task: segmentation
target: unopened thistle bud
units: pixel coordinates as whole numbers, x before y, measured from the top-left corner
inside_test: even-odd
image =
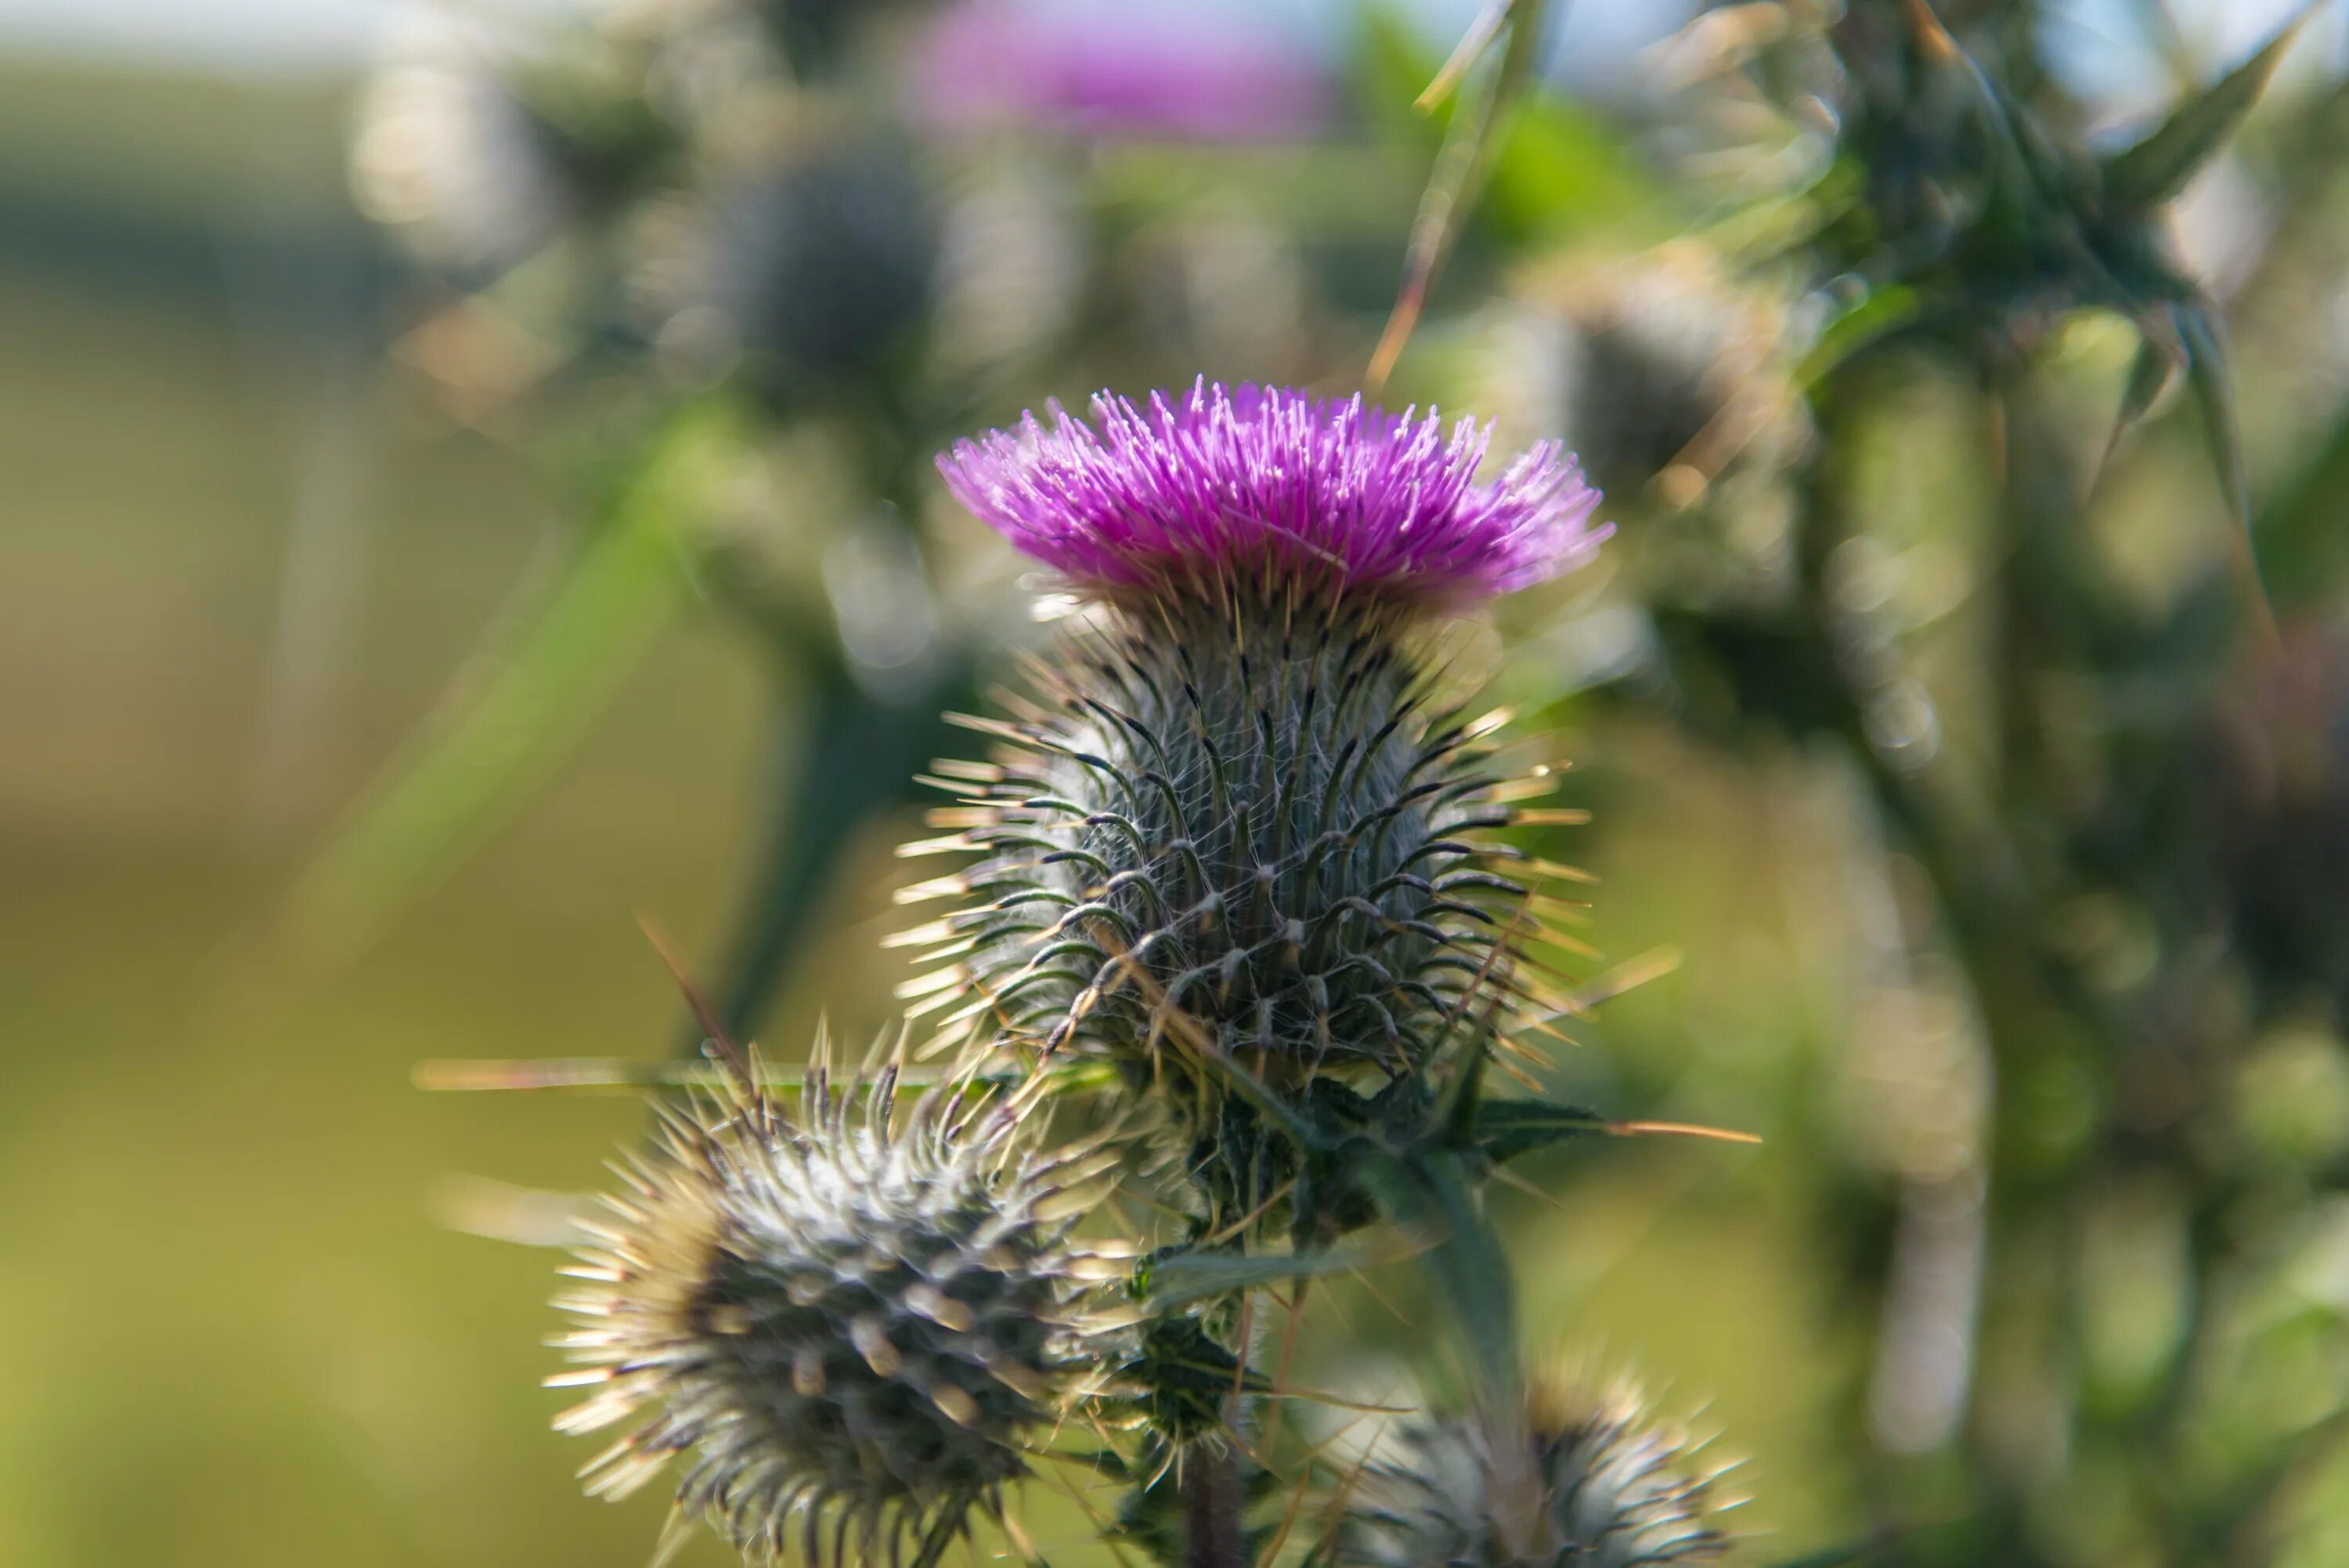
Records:
[[[681,371],[700,377],[730,371],[771,407],[796,407],[884,379],[918,356],[935,292],[938,239],[933,200],[908,148],[890,137],[812,130],[770,166],[732,176],[650,226],[639,288],[658,322],[656,335]]]
[[[1489,318],[1478,380],[1496,412],[1521,428],[1565,433],[1592,478],[1618,503],[1653,498],[1671,507],[1687,506],[1732,473],[1759,479],[1775,472],[1801,449],[1809,433],[1794,373],[1800,345],[1785,302],[1764,283],[1736,279],[1704,246],[1682,242],[1627,255],[1606,252],[1561,257],[1527,271]]]
[[[1040,1047],[1100,1055],[1143,1074],[1238,1062],[1278,1090],[1329,1068],[1413,1072],[1464,1009],[1525,1000],[1510,960],[1528,923],[1528,886],[1497,869],[1507,852],[1489,837],[1548,783],[1488,773],[1486,738],[1501,718],[1439,711],[1420,630],[1451,609],[1540,580],[1586,560],[1603,533],[1587,525],[1595,500],[1570,459],[1539,446],[1482,483],[1486,431],[1282,390],[1201,385],[1183,398],[1095,399],[1096,428],[1062,413],[958,444],[940,464],[957,498],[1091,603],[1013,722],[969,721],[1002,743],[991,763],[941,765],[962,800],[938,819],[957,831],[909,851],[974,853],[978,863],[907,894],[957,897],[963,907],[903,937],[948,961],[907,991]]]
[[[1638,1391],[1619,1382],[1599,1393],[1570,1380],[1549,1378],[1534,1385],[1522,1426],[1475,1417],[1429,1424],[1402,1434],[1403,1459],[1378,1463],[1368,1472],[1340,1544],[1340,1560],[1375,1568],[1623,1568],[1715,1559],[1730,1546],[1716,1516],[1734,1502],[1714,1495],[1722,1467],[1697,1464],[1699,1444],[1649,1418]]]
[[[758,1088],[732,1088],[693,1105],[667,1109],[653,1151],[615,1166],[626,1182],[570,1273],[591,1284],[557,1303],[585,1325],[556,1341],[583,1369],[552,1380],[595,1390],[555,1424],[568,1433],[637,1422],[582,1470],[591,1494],[625,1498],[686,1453],[678,1516],[702,1515],[753,1563],[778,1561],[796,1538],[812,1565],[856,1558],[927,1563],[968,1526],[974,1507],[999,1513],[1002,1485],[1023,1474],[1060,1422],[1098,1390],[1122,1351],[1091,1281],[1123,1271],[1116,1260],[1073,1245],[1067,1232],[1112,1157],[1088,1147],[1040,1154],[1004,1106],[936,1088],[897,1115],[893,1073],[866,1088],[838,1088],[812,1068],[794,1121]]]

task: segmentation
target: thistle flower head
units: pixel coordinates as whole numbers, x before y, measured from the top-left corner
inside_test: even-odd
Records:
[[[1599,1391],[1569,1379],[1549,1377],[1534,1383],[1522,1423],[1469,1417],[1422,1426],[1405,1434],[1406,1459],[1375,1465],[1347,1527],[1342,1555],[1378,1568],[1619,1568],[1712,1560],[1730,1544],[1713,1517],[1731,1503],[1713,1496],[1719,1468],[1697,1468],[1694,1446],[1679,1432],[1651,1421],[1637,1389],[1619,1381]]]
[[[1534,446],[1491,481],[1478,482],[1491,431],[1464,418],[1446,431],[1437,413],[1390,415],[1356,398],[1340,403],[1286,389],[1200,382],[1178,401],[1157,392],[1143,407],[1104,392],[1092,402],[1098,428],[1050,404],[1050,427],[1029,414],[1017,431],[998,430],[957,444],[939,464],[957,499],[1020,549],[1095,593],[1153,589],[1173,579],[1213,578],[1270,571],[1342,591],[1413,602],[1472,599],[1519,589],[1582,562],[1605,535],[1588,522],[1598,500],[1571,459],[1548,444]]]
[[[1104,1166],[1093,1148],[1038,1153],[1005,1109],[934,1088],[899,1117],[893,1073],[866,1088],[837,1088],[813,1068],[795,1121],[756,1088],[733,1088],[690,1106],[668,1109],[654,1150],[616,1166],[626,1184],[570,1273],[592,1284],[556,1303],[585,1324],[557,1342],[582,1368],[552,1380],[594,1392],[555,1423],[566,1433],[637,1423],[582,1471],[591,1493],[623,1498],[689,1450],[677,1498],[682,1513],[700,1513],[753,1563],[779,1560],[796,1538],[812,1564],[836,1563],[844,1553],[929,1562],[1019,1474],[1059,1421],[1096,1389],[1117,1357],[1112,1329],[1084,1282],[1116,1269],[1071,1243],[1067,1230]]]
[[[1520,958],[1546,929],[1542,880],[1573,876],[1491,838],[1494,829],[1575,816],[1519,810],[1554,787],[1547,766],[1511,778],[1491,738],[1506,717],[1453,704],[1421,630],[1442,604],[1529,583],[1583,559],[1599,536],[1585,523],[1594,500],[1568,459],[1537,448],[1492,484],[1475,481],[1485,433],[1278,391],[1202,386],[1181,405],[1099,400],[1101,433],[1067,417],[962,444],[943,464],[952,487],[978,514],[1096,595],[1101,614],[1077,622],[1013,722],[967,720],[1001,743],[989,762],[943,762],[934,781],[959,798],[932,820],[957,830],[903,851],[975,856],[962,871],[903,891],[905,903],[953,897],[960,906],[898,937],[943,961],[900,993],[991,1037],[1109,1058],[1140,1086],[1167,1086],[1213,1201],[1257,1211],[1280,1154],[1259,1147],[1225,1093],[1299,1095],[1326,1073],[1418,1079],[1447,1040],[1501,1041],[1486,1026],[1567,1010]]]

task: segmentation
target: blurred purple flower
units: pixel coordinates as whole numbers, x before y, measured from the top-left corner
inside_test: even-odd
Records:
[[[1319,63],[1260,27],[1212,15],[1137,14],[1123,6],[1081,10],[985,0],[970,0],[946,14],[931,30],[916,68],[925,111],[948,127],[997,119],[1058,121],[1089,133],[1157,136],[1206,140],[1263,140],[1309,136],[1330,123],[1336,97],[1330,75]]]
[[[1491,483],[1475,482],[1492,431],[1464,418],[1446,436],[1437,414],[1392,416],[1356,398],[1341,403],[1288,390],[1201,381],[1178,403],[1154,392],[1144,409],[1104,391],[1092,401],[1100,432],[1050,403],[1051,428],[1029,413],[1018,428],[959,442],[938,463],[956,498],[1019,548],[1089,588],[1148,587],[1172,578],[1237,565],[1268,565],[1302,573],[1326,570],[1342,589],[1372,589],[1418,602],[1472,598],[1513,591],[1582,563],[1609,531],[1588,521],[1598,500],[1573,459],[1549,442],[1533,446]]]

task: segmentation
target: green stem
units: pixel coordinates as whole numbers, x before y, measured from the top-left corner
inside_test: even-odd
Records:
[[[1181,1482],[1182,1568],[1248,1568],[1242,1532],[1242,1491],[1236,1448],[1227,1443],[1220,1447],[1203,1443],[1185,1457]]]

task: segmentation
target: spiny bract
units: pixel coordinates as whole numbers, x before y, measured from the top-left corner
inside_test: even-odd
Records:
[[[1423,1425],[1404,1434],[1405,1460],[1377,1464],[1369,1472],[1340,1544],[1340,1559],[1375,1568],[1622,1568],[1714,1559],[1730,1546],[1715,1517],[1733,1503],[1713,1496],[1720,1470],[1692,1468],[1698,1446],[1649,1418],[1638,1391],[1619,1381],[1599,1392],[1570,1379],[1548,1377],[1531,1387],[1523,1426],[1469,1417]]]
[[[1425,1060],[1443,1028],[1483,988],[1524,987],[1506,954],[1528,887],[1496,869],[1519,856],[1489,835],[1521,815],[1511,800],[1551,787],[1546,773],[1517,781],[1485,771],[1486,738],[1505,716],[1430,712],[1431,675],[1397,640],[1376,605],[1348,610],[1301,594],[1288,604],[1264,604],[1235,587],[1163,594],[1152,619],[1119,618],[1071,636],[1058,663],[1035,676],[1047,705],[1024,722],[981,725],[1003,743],[994,763],[940,765],[961,803],[934,818],[960,830],[908,851],[978,853],[978,864],[905,895],[963,897],[974,905],[900,936],[951,961],[907,987],[918,1012],[944,1006],[1054,1050],[1069,1044],[1133,1064],[1229,1058],[1278,1083],[1330,1067],[1372,1065],[1401,1075]]]
[[[1516,779],[1492,769],[1488,738],[1505,717],[1442,709],[1424,630],[1438,603],[1537,578],[1581,558],[1594,536],[1581,525],[1591,500],[1568,463],[1537,449],[1495,487],[1470,482],[1482,441],[1470,425],[1446,447],[1427,425],[1275,391],[1213,389],[1149,415],[1102,399],[1107,445],[1065,418],[1059,434],[964,443],[948,467],[965,500],[1098,599],[1010,721],[966,720],[1002,743],[990,763],[941,763],[939,782],[961,799],[933,820],[957,830],[906,852],[977,854],[969,869],[905,891],[906,901],[954,897],[963,907],[897,938],[947,962],[905,989],[930,1010],[1052,1050],[1074,1047],[1153,1077],[1172,1068],[1209,1088],[1236,1063],[1279,1090],[1333,1068],[1413,1073],[1452,1027],[1494,1008],[1547,1012],[1561,1006],[1519,964],[1524,938],[1553,906],[1528,884],[1560,871],[1494,841],[1495,828],[1573,815],[1518,810],[1516,802],[1550,790],[1547,769]]]
[[[932,1088],[899,1119],[894,1071],[866,1088],[835,1088],[820,1065],[812,1069],[795,1123],[758,1088],[735,1088],[686,1107],[667,1107],[651,1155],[615,1164],[626,1184],[570,1273],[594,1284],[556,1303],[586,1324],[555,1342],[586,1369],[551,1380],[595,1391],[556,1420],[559,1430],[582,1433],[651,1412],[582,1470],[590,1492],[616,1499],[637,1491],[679,1452],[694,1450],[678,1488],[679,1517],[699,1512],[752,1562],[778,1561],[796,1532],[810,1563],[905,1556],[927,1563],[967,1527],[974,1506],[999,1514],[1001,1491],[1071,1410],[1097,1391],[1122,1352],[1091,1281],[1123,1274],[1122,1262],[1071,1244],[1067,1229],[1113,1157],[1089,1144],[1045,1155],[1033,1150],[1009,1109],[965,1089]]]

